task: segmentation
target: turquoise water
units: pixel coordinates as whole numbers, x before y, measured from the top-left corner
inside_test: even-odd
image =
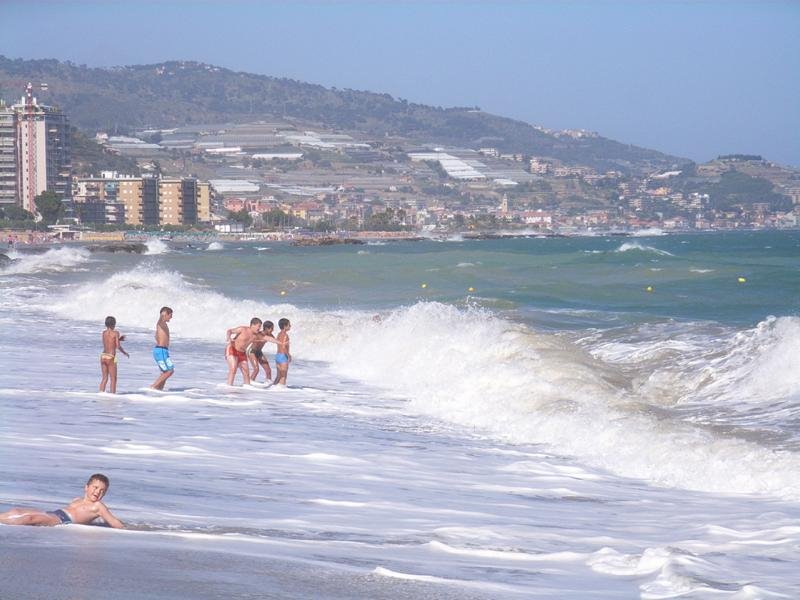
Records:
[[[227,244],[224,252],[209,252],[201,262],[187,258],[185,274],[217,283],[250,298],[278,297],[297,305],[316,308],[347,308],[384,309],[426,300],[458,304],[475,303],[499,310],[519,312],[522,317],[535,319],[536,311],[570,310],[595,312],[601,324],[609,319],[672,318],[715,321],[731,324],[754,324],[769,315],[783,316],[800,313],[800,232],[746,232],[729,234],[664,236],[645,238],[598,237],[431,242],[394,242],[383,245],[296,248],[286,244]]]

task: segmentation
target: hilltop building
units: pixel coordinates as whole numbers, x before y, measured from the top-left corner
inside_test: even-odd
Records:
[[[99,178],[79,178],[74,183],[74,198],[82,223],[126,224],[136,226],[191,225],[211,221],[210,196],[209,182],[201,182],[194,178],[165,178],[150,176],[137,177],[104,171]]]

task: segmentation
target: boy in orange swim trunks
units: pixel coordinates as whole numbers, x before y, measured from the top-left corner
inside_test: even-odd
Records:
[[[102,334],[103,351],[100,355],[101,379],[99,387],[99,392],[105,392],[107,382],[110,380],[110,393],[116,393],[117,375],[117,360],[116,351],[118,350],[129,358],[129,355],[122,347],[120,342],[124,340],[124,336],[115,330],[116,320],[114,316],[108,316],[105,320],[106,329]]]

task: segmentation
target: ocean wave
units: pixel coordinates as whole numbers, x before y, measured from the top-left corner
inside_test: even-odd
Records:
[[[147,249],[143,254],[150,255],[155,255],[164,254],[170,251],[169,246],[163,241],[157,238],[149,238],[145,243]]]
[[[211,242],[208,246],[206,250],[209,251],[219,251],[224,249],[224,244],[220,242]]]
[[[234,299],[186,280],[178,273],[143,267],[111,276],[102,286],[86,285],[47,297],[40,307],[70,319],[100,321],[107,313],[116,315],[119,325],[152,328],[161,305],[173,306],[176,315],[170,325],[175,336],[222,342],[226,328],[248,321],[253,315],[273,320],[285,316],[293,320],[293,351],[301,359],[327,362],[335,373],[383,388],[408,400],[408,409],[513,443],[539,444],[624,476],[643,479],[657,484],[715,492],[765,493],[800,500],[800,457],[789,452],[780,452],[726,433],[681,421],[654,410],[647,386],[637,385],[637,379],[648,379],[649,359],[640,358],[637,370],[617,363],[626,361],[624,353],[606,359],[561,336],[541,333],[480,308],[421,302],[378,315],[362,311],[313,311],[286,304]],[[797,369],[788,364],[800,349],[800,319],[774,319],[743,335],[710,366],[728,375],[695,387],[695,392],[725,386],[724,378],[731,376],[750,390],[773,385],[775,395],[798,390]],[[699,372],[696,361],[683,362],[681,376],[688,379]],[[697,360],[710,358],[692,354]]]
[[[635,231],[630,234],[633,237],[655,237],[662,236],[666,235],[662,229],[658,228],[648,228],[644,229]]]
[[[755,405],[768,406],[796,398],[795,404],[800,411],[800,370],[796,369],[796,358],[800,353],[800,317],[769,317],[752,328],[741,330],[720,330],[707,324],[684,324],[682,328],[672,324],[662,327],[648,326],[646,330],[632,332],[633,339],[601,341],[591,351],[601,360],[628,367],[647,376],[638,383],[641,393],[650,398],[657,396],[670,405],[701,402],[712,403],[731,411],[750,411]]]
[[[613,252],[621,253],[634,251],[639,252],[651,253],[666,256],[675,256],[671,253],[651,246],[641,244],[638,242],[624,242]]]
[[[12,260],[4,267],[0,267],[0,274],[28,274],[70,271],[90,261],[91,257],[90,252],[85,248],[74,246],[65,246],[56,248],[51,248],[42,253],[33,254],[23,253],[13,250],[6,255]]]

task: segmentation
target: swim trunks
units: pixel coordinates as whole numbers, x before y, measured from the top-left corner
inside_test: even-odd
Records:
[[[174,371],[174,365],[170,358],[168,348],[161,346],[155,346],[153,350],[153,357],[160,370],[163,372]]]
[[[63,509],[58,509],[54,511],[49,511],[48,514],[53,515],[59,518],[61,524],[72,524],[73,522],[71,518]]]
[[[283,353],[277,353],[275,356],[275,360],[276,364],[282,364],[287,363],[289,362],[287,354]]]
[[[248,361],[245,353],[236,349],[232,343],[231,343],[226,347],[225,354],[226,359],[231,356],[235,356],[237,360],[237,364]]]
[[[109,360],[113,359],[114,363],[118,363],[118,359],[115,355],[103,352],[100,355],[101,362],[103,360]]]

